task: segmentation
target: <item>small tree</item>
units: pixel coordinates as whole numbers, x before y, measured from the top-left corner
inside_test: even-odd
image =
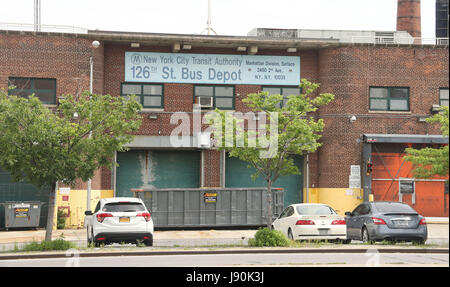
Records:
[[[281,95],[274,94],[270,95],[266,92],[254,93],[248,95],[243,101],[252,110],[253,115],[243,115],[247,118],[261,115],[258,128],[244,128],[242,117],[228,112],[217,110],[207,116],[212,132],[219,148],[228,152],[231,157],[237,157],[256,169],[256,173],[251,176],[254,181],[259,175],[267,182],[267,227],[272,228],[272,187],[279,177],[290,174],[301,174],[294,162],[294,156],[303,155],[316,151],[322,144],[318,142],[324,127],[324,123],[322,119],[317,120],[308,114],[316,111],[319,106],[327,104],[334,99],[334,94],[324,93],[314,97],[312,95],[320,85],[302,79],[301,84],[302,94],[288,96],[287,100]]]
[[[413,163],[414,167],[413,174],[418,178],[430,178],[436,175],[445,176],[449,174],[449,146],[446,145],[439,148],[431,148],[429,147],[420,149],[408,148],[404,151],[406,152],[405,160]],[[449,137],[449,107],[441,106],[441,112],[427,119],[427,123],[439,123],[443,137]]]
[[[45,241],[51,240],[55,207],[56,185],[58,181],[72,186],[76,179],[81,178],[84,182],[93,177],[95,170],[103,166],[112,167],[112,160],[114,152],[124,150],[124,144],[132,141],[133,137],[130,133],[137,130],[140,126],[140,117],[137,112],[141,109],[140,105],[133,97],[127,100],[121,97],[113,97],[109,95],[97,95],[84,92],[78,98],[70,95],[64,97],[56,108],[46,108],[37,97],[31,96],[27,98],[6,95],[5,91],[0,91],[0,166],[11,174],[12,178],[16,181],[27,181],[40,188],[45,187],[50,187],[47,223]]]

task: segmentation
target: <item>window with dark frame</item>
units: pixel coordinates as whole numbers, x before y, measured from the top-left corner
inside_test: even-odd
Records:
[[[213,108],[228,110],[233,110],[235,107],[235,99],[234,86],[220,86],[198,85],[194,85],[194,103],[198,103],[198,97],[212,97],[213,104]]]
[[[43,104],[56,104],[56,79],[42,78],[35,78],[13,77],[9,77],[8,80],[8,94],[17,96],[22,97],[28,97],[33,94],[40,99]]]
[[[409,88],[405,87],[370,87],[369,92],[369,109],[372,111],[410,111],[409,98]]]
[[[132,83],[121,83],[121,96],[126,97],[132,95],[136,95],[141,105],[145,108],[164,108],[164,99],[163,84],[154,84]]]
[[[444,106],[449,107],[449,88],[440,88],[439,91],[439,104],[440,106]]]
[[[270,86],[263,86],[261,91],[267,92],[270,94],[268,95],[278,94],[283,96],[283,107],[286,103],[289,95],[298,95],[302,92],[300,87],[288,86],[284,87]]]

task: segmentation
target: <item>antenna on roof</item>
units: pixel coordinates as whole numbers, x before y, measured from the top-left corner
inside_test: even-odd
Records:
[[[34,0],[34,29],[37,33],[38,32],[41,30],[41,5],[40,0]]]
[[[213,32],[216,36],[217,34],[213,28],[211,26],[211,0],[208,0],[208,13],[207,28],[204,29],[201,34],[203,34],[206,30],[207,34],[207,35],[211,35],[211,32]]]

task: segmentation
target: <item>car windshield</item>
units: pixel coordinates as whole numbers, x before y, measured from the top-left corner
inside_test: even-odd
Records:
[[[296,207],[298,213],[302,215],[332,215],[337,213],[334,210],[329,207],[325,205],[300,205]]]
[[[112,203],[108,203],[103,207],[103,211],[106,212],[136,212],[145,211],[145,207],[140,203],[136,202],[116,202]]]
[[[408,205],[400,203],[384,202],[377,202],[379,203],[374,203],[375,206],[378,211],[382,213],[417,213],[415,210]]]

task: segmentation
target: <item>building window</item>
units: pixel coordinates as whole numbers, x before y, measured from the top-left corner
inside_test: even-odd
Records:
[[[141,105],[145,108],[164,108],[163,85],[161,84],[150,84],[128,83],[121,83],[121,96],[126,97],[130,95],[136,95]]]
[[[370,87],[369,96],[370,105],[369,109],[375,111],[410,111],[409,102],[409,88],[401,87]]]
[[[227,109],[231,110],[234,109],[235,103],[234,86],[211,86],[199,85],[194,87],[194,103],[199,104],[203,107],[223,109]]]
[[[278,94],[283,96],[283,107],[286,103],[289,95],[297,95],[301,94],[301,88],[299,87],[283,87],[268,86],[264,86],[261,91],[268,92],[269,95]]]
[[[449,89],[447,88],[440,88],[439,93],[439,102],[440,106],[445,106],[449,107]]]
[[[8,89],[8,94],[23,97],[28,97],[33,94],[40,99],[43,104],[56,104],[56,79],[33,78],[11,77],[8,80],[8,86],[13,88]]]

